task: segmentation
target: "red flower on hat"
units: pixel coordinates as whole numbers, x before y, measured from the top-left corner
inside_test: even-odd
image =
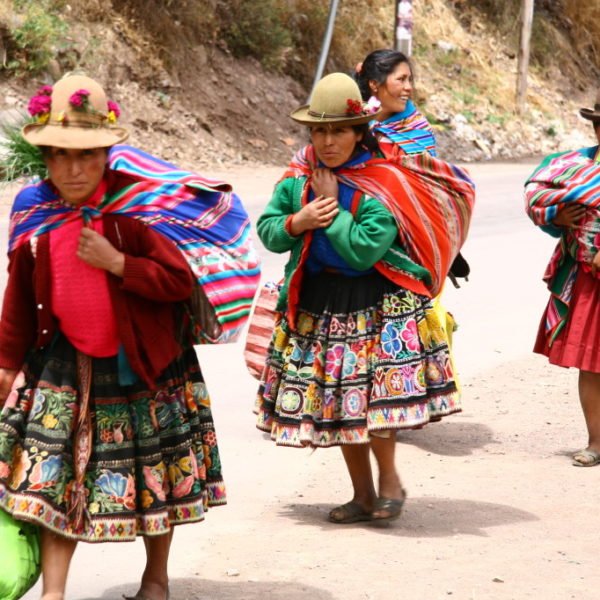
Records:
[[[360,101],[352,99],[348,99],[347,102],[346,115],[363,115],[363,110],[362,104]]]

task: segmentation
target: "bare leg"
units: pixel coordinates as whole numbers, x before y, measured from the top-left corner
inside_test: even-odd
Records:
[[[153,600],[165,600],[168,596],[168,561],[171,544],[173,536],[173,528],[171,531],[163,535],[155,536],[144,536],[144,541],[146,552],[146,566],[142,577],[140,589],[136,595],[141,596]]]
[[[354,492],[353,502],[361,506],[364,512],[368,513],[372,510],[376,497],[376,493],[373,482],[370,460],[370,449],[368,444],[362,445],[342,445],[341,447],[344,459],[351,479]],[[340,508],[332,509],[330,516],[336,519],[343,517],[343,509]]]
[[[600,452],[600,373],[596,373],[580,370],[579,375],[579,396],[587,427],[588,433],[588,449]]]
[[[41,528],[41,564],[43,584],[42,595],[42,600],[62,600],[64,596],[68,572],[70,564],[77,542],[73,540],[60,536],[44,528]]]
[[[392,435],[386,438],[371,436],[371,447],[376,459],[379,471],[379,498],[403,499],[405,494],[395,464],[395,456],[396,438],[392,431]],[[389,516],[389,511],[383,510],[375,510],[372,516],[375,518],[385,518]]]

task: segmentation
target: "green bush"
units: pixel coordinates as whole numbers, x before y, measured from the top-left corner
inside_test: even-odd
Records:
[[[218,8],[224,27],[222,35],[232,53],[237,57],[252,56],[259,60],[265,67],[276,70],[281,67],[282,57],[290,48],[292,40],[290,32],[284,25],[284,11],[277,0],[256,0],[252,2],[241,0],[229,0],[220,2]]]
[[[58,14],[64,3],[47,0],[12,0],[15,11],[20,18],[20,23],[10,31],[15,50],[7,63],[7,67],[18,74],[26,72],[34,72],[44,69],[55,56],[61,44],[67,30],[67,26]]]

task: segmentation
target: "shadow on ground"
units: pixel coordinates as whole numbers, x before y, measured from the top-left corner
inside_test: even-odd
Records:
[[[427,497],[409,497],[405,504],[401,517],[396,521],[389,524],[378,523],[374,521],[342,525],[331,524],[327,520],[327,514],[335,506],[327,504],[289,504],[281,509],[280,516],[294,520],[298,524],[317,526],[328,530],[354,528],[368,529],[381,534],[402,537],[445,537],[457,535],[489,536],[487,529],[514,523],[539,520],[538,515],[507,505],[458,499]]]
[[[249,581],[245,579],[238,580],[234,577],[231,581],[218,581],[199,578],[179,578],[171,579],[170,588],[170,600],[305,600],[309,598],[313,600],[335,600],[330,593],[308,585],[286,581]],[[88,598],[84,600],[121,600],[124,593],[132,594],[138,584],[133,582],[108,589],[100,598]]]
[[[431,423],[421,429],[411,430],[402,430],[397,433],[397,442],[408,444],[418,447],[427,452],[445,456],[463,456],[472,454],[473,450],[495,443],[494,432],[489,426],[479,423],[462,423],[454,421],[445,421],[438,423]]]

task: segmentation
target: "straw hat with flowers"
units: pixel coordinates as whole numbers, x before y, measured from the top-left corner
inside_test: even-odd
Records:
[[[124,141],[129,135],[127,129],[115,125],[120,111],[115,103],[108,101],[102,88],[95,80],[81,75],[69,75],[58,81],[53,87],[45,86],[38,91],[37,95],[31,98],[28,107],[30,114],[37,120],[22,127],[22,134],[26,141],[36,146],[49,146],[82,149],[109,147]]]

